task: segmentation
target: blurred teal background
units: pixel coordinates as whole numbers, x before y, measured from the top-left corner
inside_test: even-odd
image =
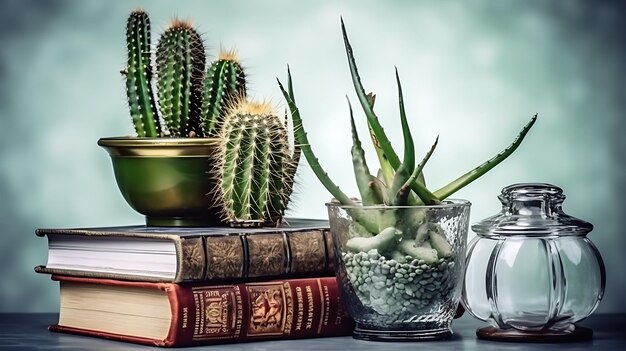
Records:
[[[203,33],[210,56],[215,57],[220,47],[235,48],[249,71],[251,94],[258,99],[270,99],[282,111],[284,106],[275,78],[285,79],[287,62],[291,67],[297,96],[311,142],[331,176],[350,194],[356,194],[350,163],[349,121],[345,93],[355,100],[340,33],[340,15],[345,20],[366,89],[377,92],[377,110],[395,145],[401,146],[394,72],[397,65],[402,79],[408,113],[419,153],[423,153],[439,133],[440,143],[425,173],[430,185],[437,188],[503,150],[535,112],[540,118],[519,151],[492,172],[455,195],[472,201],[472,223],[499,211],[500,205],[496,197],[504,186],[518,182],[548,182],[561,186],[568,197],[564,207],[568,213],[594,223],[595,229],[590,235],[604,256],[608,273],[607,291],[599,311],[626,311],[620,299],[626,296],[626,281],[623,277],[625,239],[624,230],[625,215],[626,49],[622,36],[626,33],[626,12],[623,3],[602,1],[523,2],[505,1],[398,1],[390,2],[376,1],[47,1],[1,0],[0,11],[0,311],[51,312],[58,309],[58,287],[45,276],[33,274],[33,266],[46,262],[46,240],[34,237],[35,228],[140,224],[144,219],[128,207],[117,190],[108,155],[95,144],[99,137],[133,134],[120,72],[125,62],[124,24],[129,11],[141,6],[152,16],[154,42],[172,16],[191,19]],[[303,161],[298,176],[297,192],[290,215],[325,218],[324,204],[330,197]],[[373,165],[375,157],[372,149],[366,149]],[[359,131],[367,133],[362,122]]]

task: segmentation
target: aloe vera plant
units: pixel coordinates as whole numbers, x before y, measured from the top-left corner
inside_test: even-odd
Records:
[[[396,251],[426,261],[433,261],[433,249],[436,253],[435,257],[446,257],[449,246],[444,236],[436,236],[440,228],[425,226],[422,231],[427,230],[431,239],[425,240],[416,237],[408,238],[406,233],[418,233],[418,228],[407,227],[405,223],[416,223],[402,218],[404,211],[368,211],[358,210],[360,205],[404,206],[417,205],[437,205],[454,193],[483,175],[510,156],[519,146],[537,119],[537,115],[533,116],[510,145],[494,157],[435,191],[429,190],[426,186],[422,172],[438,144],[438,138],[416,165],[414,143],[405,112],[403,95],[399,76],[396,69],[396,79],[398,90],[400,119],[403,135],[404,152],[401,159],[393,148],[374,110],[374,95],[366,94],[360,78],[350,43],[342,20],[341,27],[353,84],[361,106],[367,118],[368,125],[380,163],[379,177],[372,175],[366,163],[360,140],[356,130],[351,106],[350,111],[353,144],[352,157],[355,176],[362,203],[350,198],[334,183],[320,164],[311,147],[294,96],[291,74],[288,69],[288,89],[286,90],[279,79],[278,84],[289,106],[294,124],[296,143],[300,145],[309,165],[319,180],[339,203],[351,207],[350,213],[354,221],[354,231],[367,234],[350,240],[346,245],[356,252],[380,248],[379,252],[385,252],[392,256]]]
[[[323,168],[311,147],[295,98],[290,69],[286,89],[279,80],[278,84],[288,104],[294,125],[295,139],[311,168],[319,180],[343,208],[329,205],[329,214],[334,233],[337,237],[336,247],[340,258],[338,273],[342,284],[351,287],[344,291],[349,300],[356,299],[355,305],[367,307],[349,310],[357,322],[372,325],[397,326],[402,330],[412,327],[408,324],[422,320],[451,318],[458,302],[458,282],[461,278],[464,256],[464,235],[469,217],[469,202],[446,199],[455,192],[474,181],[510,156],[519,146],[537,119],[536,115],[532,117],[512,143],[497,155],[437,190],[431,191],[426,185],[423,171],[438,145],[438,136],[418,164],[404,105],[404,99],[400,79],[396,69],[400,120],[404,150],[401,158],[393,148],[374,110],[375,94],[367,94],[361,82],[351,46],[342,20],[342,32],[353,84],[361,106],[366,116],[368,129],[381,166],[375,176],[367,165],[364,151],[356,127],[351,106],[348,100],[352,143],[351,151],[354,174],[361,201],[354,200],[342,191]]]

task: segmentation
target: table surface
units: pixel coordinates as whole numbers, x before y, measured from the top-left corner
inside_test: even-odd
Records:
[[[208,346],[199,346],[188,348],[180,348],[175,350],[270,350],[274,351],[285,350],[346,350],[359,349],[359,351],[374,350],[404,350],[418,348],[431,351],[440,350],[479,350],[483,351],[494,350],[531,350],[535,351],[563,349],[572,350],[626,350],[626,314],[601,314],[592,316],[579,324],[594,329],[594,337],[593,341],[558,344],[540,344],[508,343],[478,340],[475,335],[476,328],[484,326],[485,324],[467,315],[453,322],[454,335],[452,339],[440,341],[405,343],[372,342],[356,340],[349,337],[340,337],[293,340],[283,340]],[[156,350],[157,348],[82,336],[48,332],[47,325],[57,322],[58,314],[0,314],[0,350],[110,350],[114,351],[125,350]]]

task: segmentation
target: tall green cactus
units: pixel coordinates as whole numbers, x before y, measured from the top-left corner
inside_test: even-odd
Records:
[[[281,220],[293,185],[284,183],[293,178],[294,162],[290,154],[287,130],[268,104],[243,101],[228,112],[219,135],[219,150],[216,162],[215,176],[219,180],[218,189],[219,202],[223,208],[224,220],[234,226],[262,225],[269,222],[276,223]]]
[[[234,104],[236,100],[245,98],[246,94],[246,77],[243,69],[237,59],[234,51],[222,51],[219,55],[218,59],[209,66],[206,73],[204,81],[203,90],[202,116],[204,123],[204,131],[207,136],[214,136],[219,132],[217,127],[223,120],[226,109]]]
[[[127,22],[126,35],[128,54],[128,60],[127,67],[124,73],[126,76],[126,89],[129,106],[132,119],[137,135],[141,137],[159,137],[161,134],[161,130],[154,96],[151,85],[152,76],[151,51],[150,47],[151,43],[150,22],[148,15],[143,10],[136,10],[131,13]]]
[[[205,66],[205,52],[202,40],[198,32],[186,21],[174,20],[161,36],[158,43],[156,57],[158,79],[157,84],[160,109],[162,116],[165,121],[171,136],[191,137],[204,135],[200,115],[202,92],[202,83]]]

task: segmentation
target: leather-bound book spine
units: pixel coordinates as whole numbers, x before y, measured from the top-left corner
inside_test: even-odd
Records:
[[[81,228],[37,229],[36,235],[48,238],[49,260],[47,264],[34,267],[36,272],[41,273],[83,277],[155,282],[181,283],[186,282],[215,282],[236,279],[281,278],[297,278],[334,275],[334,253],[332,237],[326,221],[301,219],[292,219],[289,226],[274,228],[228,228],[224,227],[196,228],[189,227],[175,228],[136,226],[97,228]],[[117,271],[112,271],[120,262],[133,261],[115,251],[112,255],[101,255],[102,259],[98,266],[105,268],[79,266],[57,261],[50,262],[51,252],[56,249],[63,256],[70,246],[74,250],[86,250],[95,246],[94,252],[85,252],[84,255],[93,255],[101,252],[95,244],[110,242],[134,243],[136,247],[144,247],[156,241],[170,242],[175,252],[172,265],[176,268],[170,275],[156,274],[128,273],[133,270],[123,266]],[[123,251],[131,251],[126,246]]]
[[[171,322],[165,339],[146,338],[139,335],[129,335],[102,330],[92,330],[63,324],[64,303],[62,298],[59,324],[51,325],[49,330],[164,347],[171,347],[279,339],[306,338],[347,335],[351,334],[354,324],[347,314],[341,300],[335,277],[291,279],[223,285],[156,283],[139,282],[60,276],[53,276],[53,280],[61,281],[62,297],[65,284],[75,284],[135,288],[139,290],[159,290],[166,294],[171,307]]]

